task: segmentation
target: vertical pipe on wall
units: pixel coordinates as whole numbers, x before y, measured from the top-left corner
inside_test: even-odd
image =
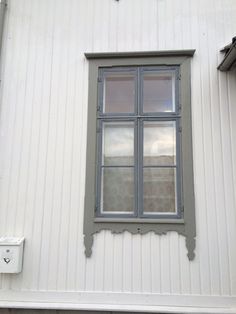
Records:
[[[3,30],[4,24],[5,12],[7,4],[7,0],[0,0],[0,57],[1,55],[2,40]]]

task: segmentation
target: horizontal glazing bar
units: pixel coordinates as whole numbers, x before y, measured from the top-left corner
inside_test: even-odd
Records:
[[[128,166],[124,165],[110,165],[112,166],[108,165],[110,166],[102,165],[101,164],[101,168],[134,168],[134,166],[132,166],[126,165]]]
[[[177,168],[177,165],[146,165],[144,166],[142,167],[144,168]]]
[[[149,120],[162,119],[166,119],[170,120],[174,119],[181,118],[181,115],[173,113],[169,113],[171,114],[161,114],[157,115],[157,114],[144,115],[126,114],[122,115],[118,114],[113,114],[105,115],[99,114],[97,118],[100,119],[109,120],[118,119],[127,120],[131,120],[137,118],[145,120]]]

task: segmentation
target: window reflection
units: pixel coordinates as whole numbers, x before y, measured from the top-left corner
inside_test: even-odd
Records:
[[[124,73],[118,73],[114,73],[106,75],[104,83],[104,94],[103,111],[106,113],[129,113],[134,112],[135,94],[135,79],[133,75]]]
[[[134,122],[107,122],[103,124],[103,155],[102,153],[103,159],[103,165],[134,165]]]
[[[174,165],[176,162],[176,132],[175,121],[151,122],[145,121],[144,124],[144,165]]]
[[[120,212],[132,212],[134,209],[134,168],[124,168],[120,167],[116,168],[108,168],[102,168],[101,203],[101,212],[110,212],[114,213],[115,212],[119,213]]]
[[[168,212],[172,213],[176,211],[176,173],[174,168],[144,168],[143,171],[143,189],[144,187],[143,195],[143,202],[144,212],[147,213],[164,212],[168,213]]]
[[[146,72],[143,76],[143,112],[170,112],[175,111],[175,97],[174,93],[175,89],[175,80],[174,73],[166,72],[152,72],[150,73]]]

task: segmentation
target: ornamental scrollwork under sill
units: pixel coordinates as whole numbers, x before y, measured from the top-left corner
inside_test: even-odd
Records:
[[[112,234],[118,234],[122,233],[126,231],[132,234],[139,234],[143,235],[152,232],[158,235],[165,235],[169,232],[176,232],[181,235],[185,236],[185,240],[187,251],[187,256],[190,261],[194,260],[196,254],[194,253],[196,245],[195,236],[194,234],[186,234],[186,229],[185,231],[184,225],[159,225],[154,227],[154,228],[149,225],[137,226],[134,225],[124,226],[124,224],[118,225],[120,224],[114,224],[117,226],[104,226],[104,224],[94,224],[94,229],[89,233],[84,234],[84,238],[85,254],[87,258],[91,257],[92,253],[92,248],[94,239],[94,234],[98,233],[103,230],[110,230]]]

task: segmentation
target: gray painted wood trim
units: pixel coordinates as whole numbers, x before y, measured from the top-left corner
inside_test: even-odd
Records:
[[[120,57],[117,53],[111,58],[108,56],[90,58],[89,63],[89,87],[88,104],[87,153],[86,176],[84,219],[84,237],[85,253],[86,257],[92,256],[93,235],[103,230],[109,230],[113,233],[120,233],[127,231],[133,234],[144,234],[151,231],[159,235],[164,234],[170,231],[174,231],[184,236],[185,235],[189,261],[194,259],[195,241],[196,232],[194,194],[193,178],[191,120],[190,67],[190,57],[194,54],[194,49],[193,53],[188,55],[177,55],[170,54],[166,56],[160,54],[155,56],[151,55],[139,56]],[[99,67],[126,66],[131,66],[134,65],[176,65],[180,66],[180,78],[181,82],[180,97],[180,101],[182,108],[182,158],[184,166],[182,170],[182,191],[184,203],[184,221],[183,219],[177,223],[171,222],[165,220],[160,223],[155,220],[151,220],[147,223],[144,219],[140,222],[134,220],[126,221],[120,219],[116,220],[115,219],[102,221],[95,217],[95,209],[96,201],[95,197],[96,191],[96,135],[97,95],[98,91],[97,86],[98,71]]]
[[[96,222],[105,223],[112,223],[116,222],[123,223],[151,223],[168,224],[184,224],[184,219],[167,219],[143,218],[108,218],[104,217],[100,218],[99,217],[95,217],[94,220],[95,224]]]
[[[220,64],[219,65],[217,69],[224,72],[228,71],[235,67],[236,67],[236,40],[235,42],[231,44],[231,46],[229,50],[226,54],[224,58]]]
[[[190,260],[194,259],[195,239],[196,235],[195,212],[194,184],[193,179],[193,164],[192,141],[192,130],[191,107],[191,80],[190,69],[191,67],[190,60],[189,58],[180,66],[180,77],[181,81],[180,88],[182,112],[182,163],[183,167],[182,172],[183,195],[184,213],[185,224],[186,240],[186,245],[188,249],[188,256]]]
[[[88,59],[93,59],[112,58],[124,58],[145,57],[151,57],[149,56],[157,57],[164,56],[162,57],[173,56],[186,56],[191,57],[194,55],[195,51],[194,49],[190,49],[186,50],[176,50],[152,51],[124,52],[110,52],[90,53],[91,52],[85,53],[85,57]]]

